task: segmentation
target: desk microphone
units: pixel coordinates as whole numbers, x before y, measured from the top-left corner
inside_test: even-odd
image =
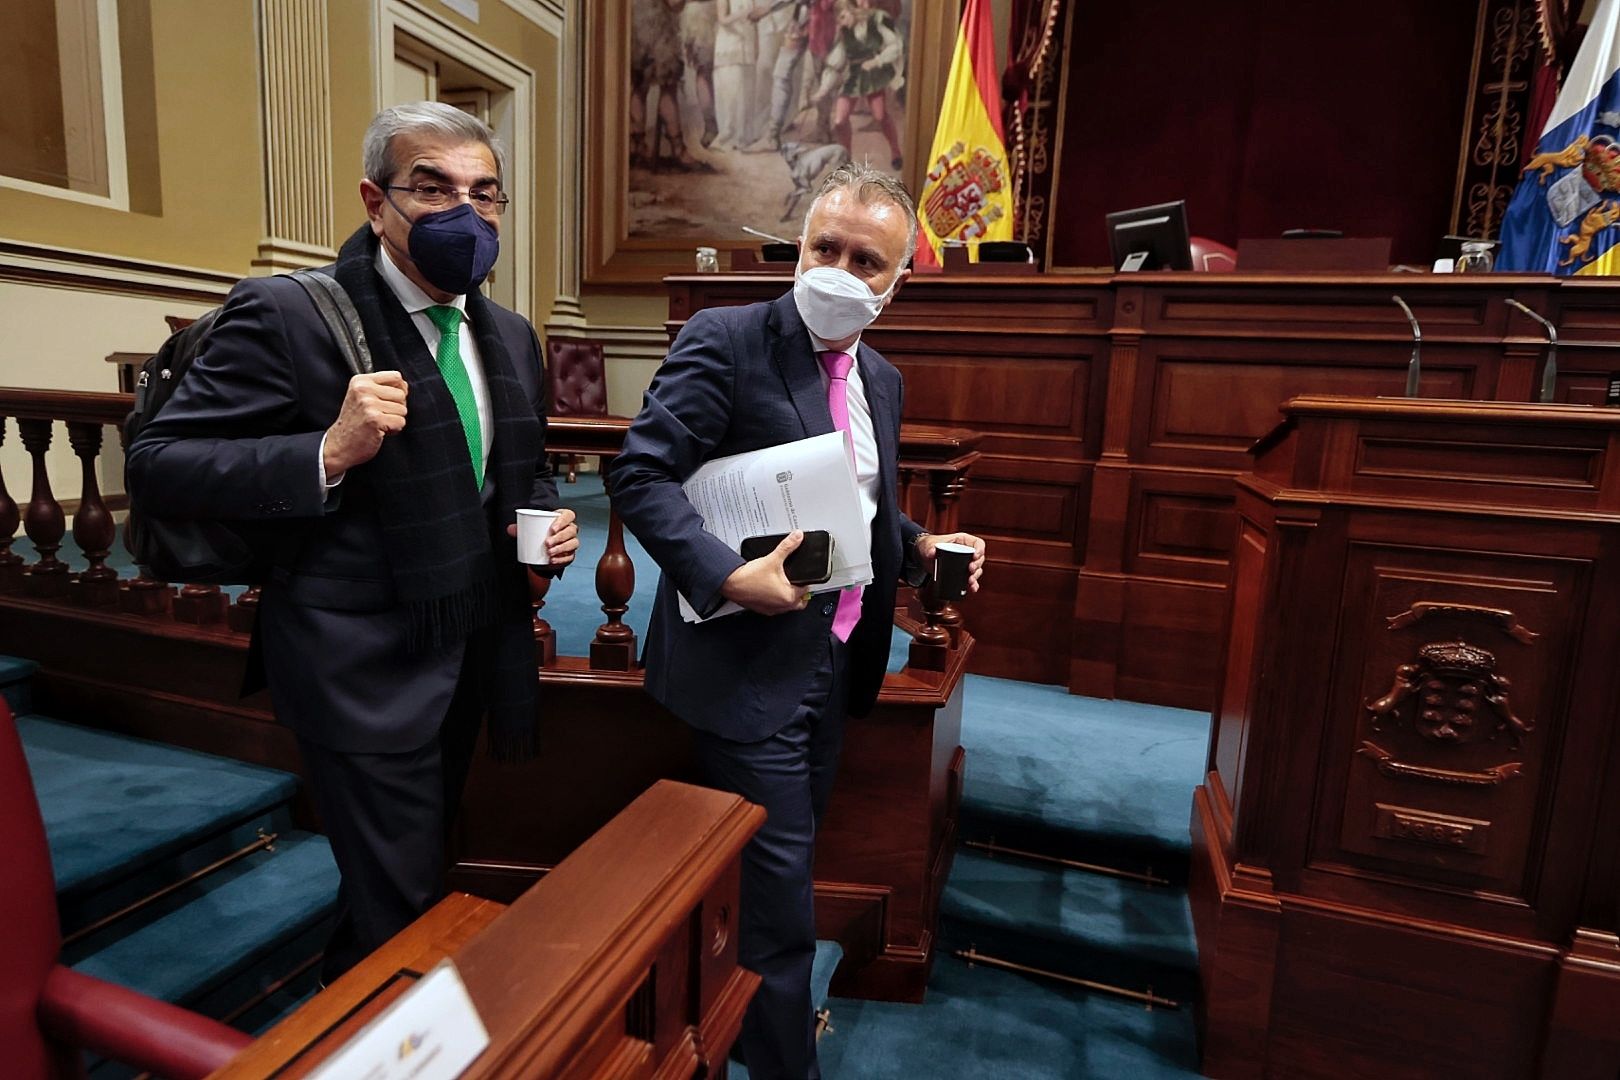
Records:
[[[1505,302],[1534,320],[1541,325],[1547,338],[1548,350],[1538,398],[1540,403],[1550,403],[1554,401],[1557,372],[1556,354],[1558,337],[1554,325],[1547,319],[1516,299],[1505,297]]]
[[[1417,398],[1421,365],[1421,330],[1419,324],[1407,303],[1398,295],[1392,295],[1391,300],[1400,307],[1411,325],[1413,337],[1413,347],[1407,371],[1405,396]]]

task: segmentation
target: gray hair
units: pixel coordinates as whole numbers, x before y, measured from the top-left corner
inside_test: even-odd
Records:
[[[874,167],[865,161],[857,162],[850,160],[827,175],[806,213],[801,233],[808,235],[811,217],[824,197],[836,190],[853,190],[857,199],[863,204],[881,200],[897,206],[902,210],[908,223],[907,241],[902,266],[909,263],[916,250],[919,223],[914,203],[907,189],[897,178]]]
[[[365,178],[382,187],[394,177],[396,166],[391,154],[393,138],[402,134],[428,133],[461,143],[481,143],[488,147],[496,163],[497,177],[503,187],[507,161],[505,147],[485,123],[465,111],[441,102],[421,101],[386,108],[376,115],[368,127],[363,140],[363,166]]]

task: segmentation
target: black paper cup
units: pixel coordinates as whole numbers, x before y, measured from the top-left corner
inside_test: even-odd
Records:
[[[975,554],[975,549],[970,546],[952,543],[938,543],[935,548],[935,561],[933,574],[938,598],[947,601],[965,598],[968,592],[970,562]]]

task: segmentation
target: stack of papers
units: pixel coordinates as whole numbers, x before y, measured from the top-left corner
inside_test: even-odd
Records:
[[[704,520],[704,528],[736,552],[747,537],[825,528],[832,540],[832,575],[828,582],[812,587],[811,592],[823,593],[872,582],[870,530],[862,513],[855,474],[842,431],[708,461],[682,485],[685,495]],[[704,621],[682,595],[679,608],[686,622]],[[725,602],[710,619],[743,610],[738,604]]]

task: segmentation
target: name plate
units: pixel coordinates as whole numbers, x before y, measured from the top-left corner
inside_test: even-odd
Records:
[[[1484,855],[1491,822],[1378,803],[1374,836],[1382,839],[1403,840]]]
[[[490,1044],[488,1034],[453,963],[446,958],[363,1028],[339,1050],[309,1075],[310,1080],[456,1080]]]

